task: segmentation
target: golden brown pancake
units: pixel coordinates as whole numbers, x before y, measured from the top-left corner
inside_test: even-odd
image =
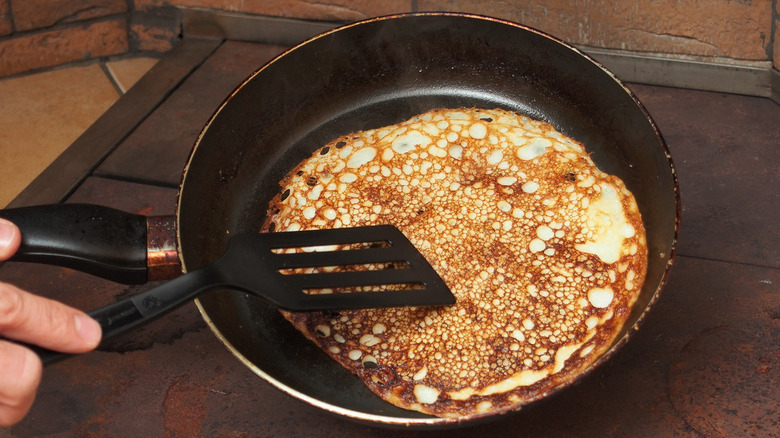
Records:
[[[628,316],[644,281],[647,253],[643,224],[635,200],[621,180],[598,170],[582,145],[557,132],[551,125],[509,111],[461,108],[433,110],[395,125],[351,134],[334,140],[305,160],[282,182],[281,194],[272,201],[264,230],[280,231],[385,224],[396,225],[428,260],[456,296],[457,304],[448,307],[375,309],[337,312],[284,313],[294,326],[346,368],[357,374],[374,393],[397,406],[438,416],[455,417],[508,409],[540,396],[582,372],[609,348]]]

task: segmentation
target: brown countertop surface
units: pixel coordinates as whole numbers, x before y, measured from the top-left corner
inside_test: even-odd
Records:
[[[614,357],[579,383],[521,411],[478,426],[425,434],[429,436],[583,436],[780,437],[780,189],[780,107],[769,99],[629,84],[657,123],[669,146],[678,172],[682,202],[681,235],[672,273],[658,301],[637,333]],[[48,366],[35,405],[26,420],[9,429],[0,429],[0,437],[81,436],[291,436],[312,437],[418,436],[422,431],[380,429],[348,421],[290,397],[263,381],[231,355],[209,330],[192,303],[164,318],[115,340],[102,350]],[[27,194],[29,202],[90,202],[148,215],[174,214],[180,176],[195,139],[215,109],[240,82],[283,48],[253,43],[185,40],[181,49],[156,67],[78,142],[99,141],[85,153],[76,143],[48,175],[52,182]],[[150,287],[121,285],[63,268],[9,262],[0,268],[0,279],[84,309],[92,309]]]

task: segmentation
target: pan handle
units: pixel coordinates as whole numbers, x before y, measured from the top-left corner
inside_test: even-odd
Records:
[[[125,284],[142,284],[148,281],[147,260],[147,217],[97,205],[83,204],[56,204],[0,210],[0,216],[14,223],[20,228],[22,237],[20,248],[10,260],[16,261],[42,263],[71,268]]]

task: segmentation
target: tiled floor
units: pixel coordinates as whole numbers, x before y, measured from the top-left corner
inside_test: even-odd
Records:
[[[157,62],[156,58],[136,57],[126,59],[60,68],[49,71],[4,79],[0,79],[0,207],[7,205],[21,191],[86,129]]]

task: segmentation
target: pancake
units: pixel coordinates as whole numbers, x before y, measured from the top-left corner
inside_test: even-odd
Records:
[[[433,110],[391,126],[351,134],[332,141],[304,161],[281,182],[280,194],[271,202],[264,232],[390,224],[397,226],[433,266],[457,298],[457,304],[446,307],[377,309],[334,312],[282,313],[301,332],[342,365],[360,377],[372,391],[395,406],[441,417],[459,417],[511,409],[539,397],[583,372],[609,348],[621,330],[642,287],[648,261],[643,223],[635,200],[622,181],[597,169],[583,146],[555,130],[551,125],[509,111],[459,108]]]

